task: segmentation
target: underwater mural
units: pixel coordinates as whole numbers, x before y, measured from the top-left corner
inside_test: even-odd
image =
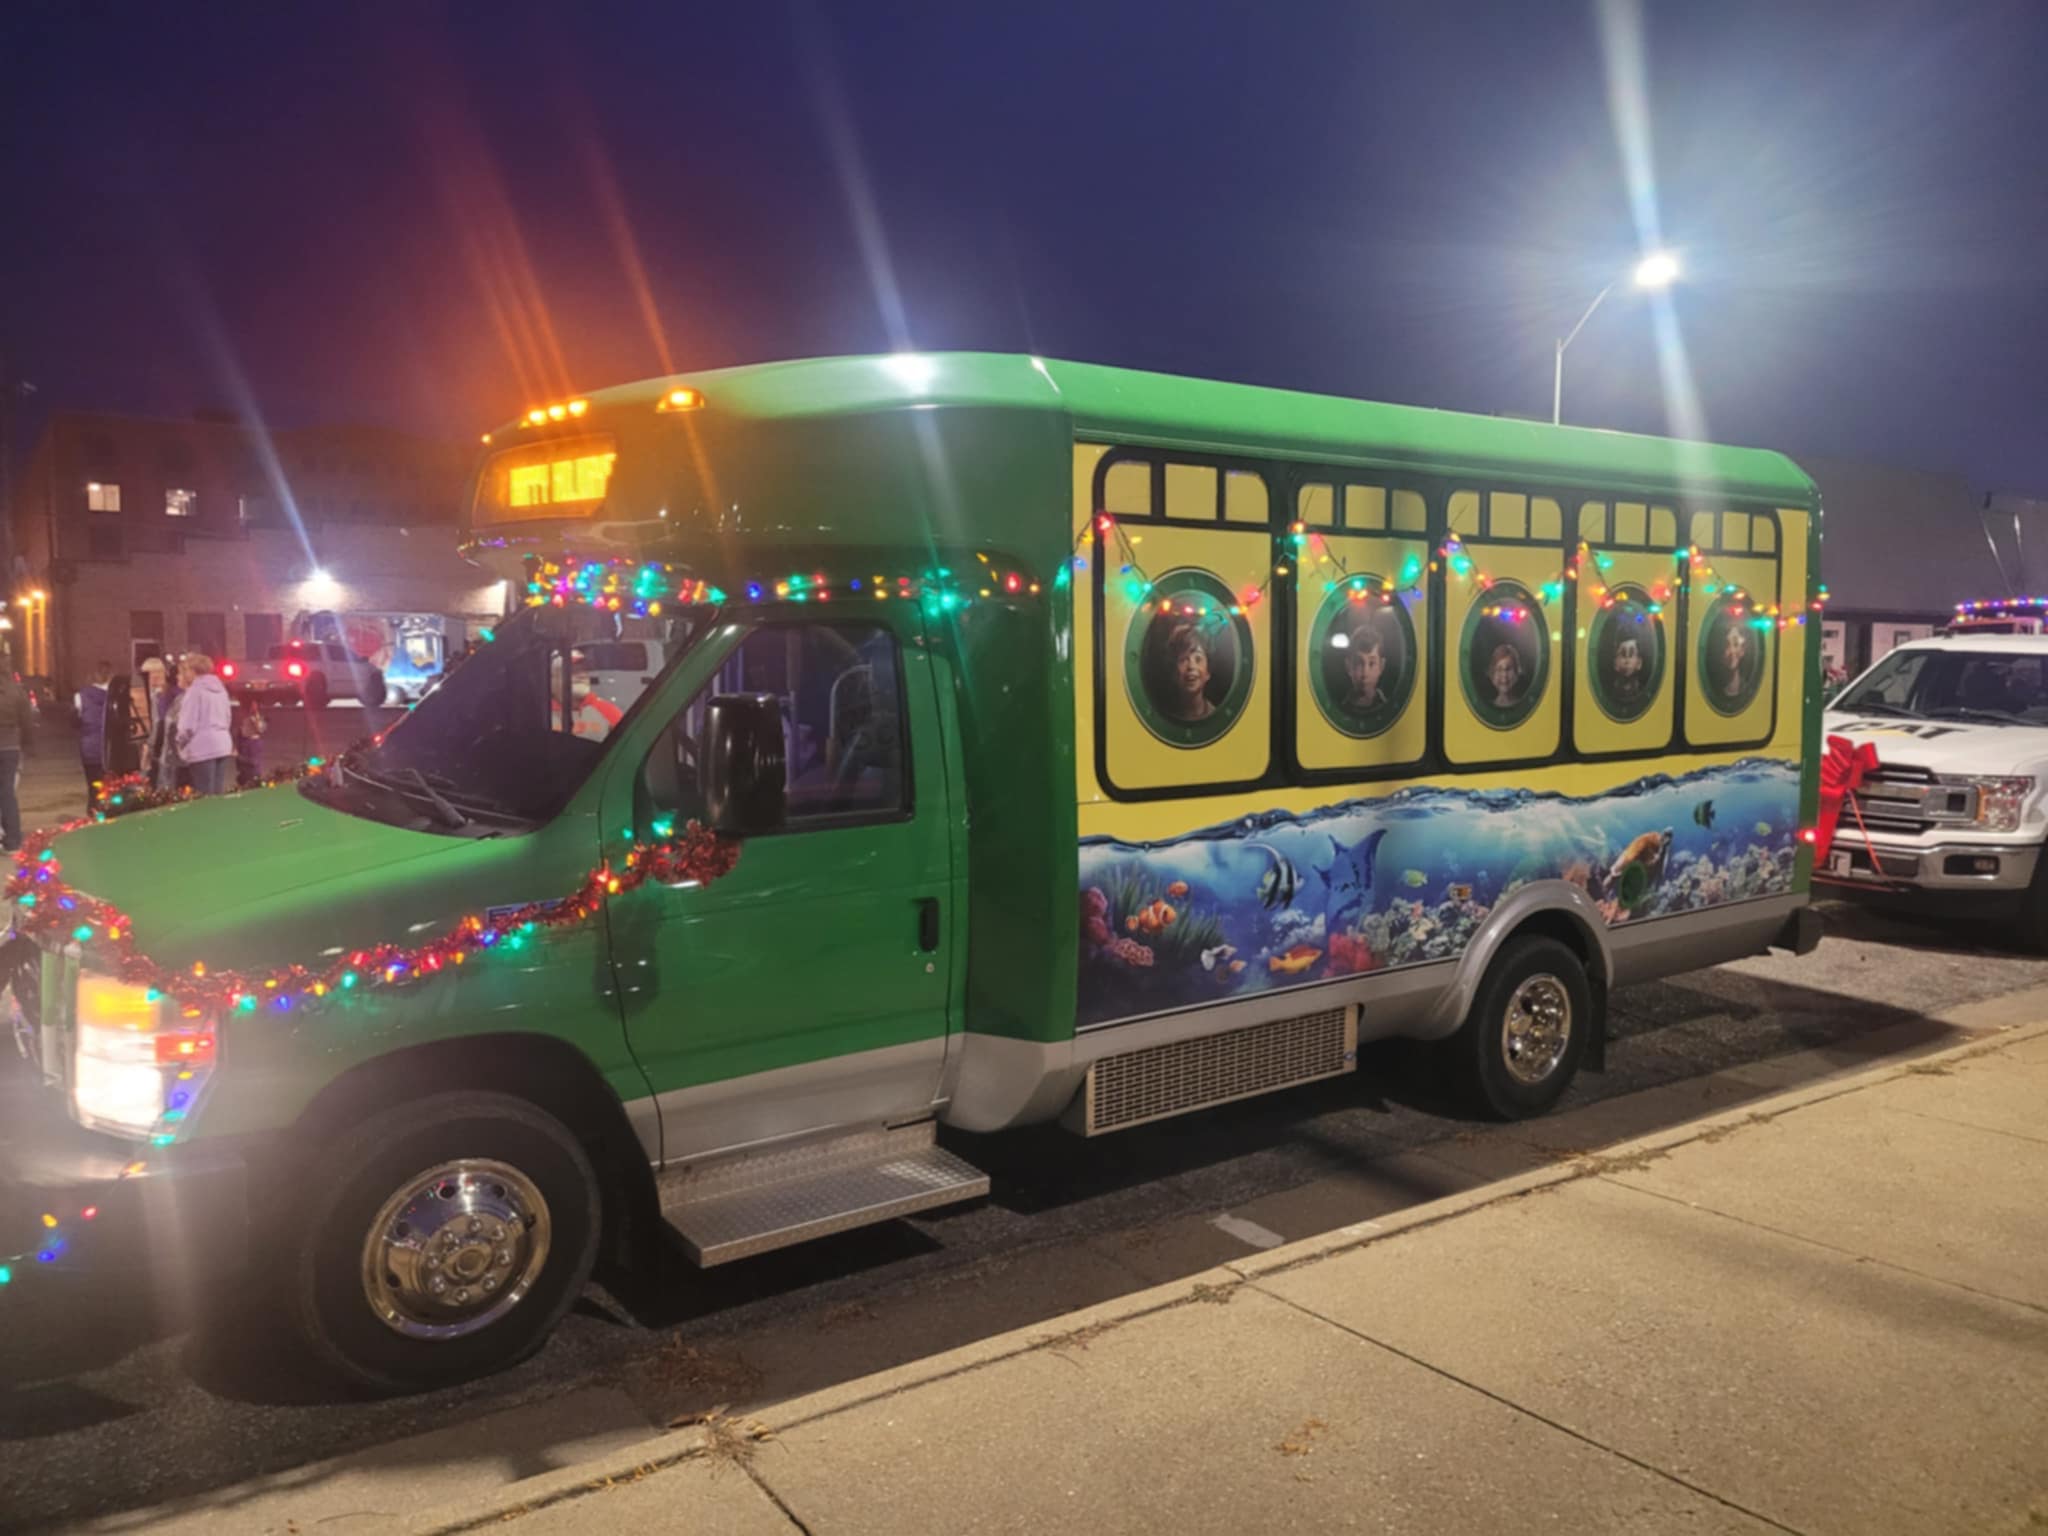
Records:
[[[1083,1026],[1459,955],[1496,904],[1523,884],[1560,877],[1584,888],[1613,925],[1792,891],[1798,843],[1799,769],[1793,762],[1754,758],[1683,774],[1649,776],[1587,798],[1518,789],[1472,790],[1423,784],[1301,813],[1268,811],[1151,844],[1090,837],[1081,842],[1078,1024]]]

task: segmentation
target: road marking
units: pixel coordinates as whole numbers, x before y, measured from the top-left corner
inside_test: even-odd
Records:
[[[1226,1234],[1254,1248],[1264,1250],[1278,1247],[1285,1241],[1281,1236],[1258,1224],[1226,1213],[1212,1218],[1212,1225]]]

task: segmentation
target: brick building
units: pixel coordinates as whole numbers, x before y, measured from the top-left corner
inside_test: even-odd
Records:
[[[201,649],[217,657],[259,655],[292,633],[294,622],[314,612],[434,613],[474,625],[502,615],[504,588],[454,554],[457,506],[472,457],[468,448],[379,428],[351,427],[259,432],[217,415],[182,421],[62,412],[50,420],[12,489],[9,643],[16,669],[74,687],[97,660],[130,667],[148,655]]]

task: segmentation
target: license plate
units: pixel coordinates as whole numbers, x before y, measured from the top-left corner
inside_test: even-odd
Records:
[[[1832,875],[1847,877],[1852,874],[1852,863],[1851,854],[1846,851],[1835,851],[1830,854],[1829,871]]]

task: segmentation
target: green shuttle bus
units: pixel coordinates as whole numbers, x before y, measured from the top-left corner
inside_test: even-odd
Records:
[[[889,355],[745,367],[645,382],[542,405],[488,435],[469,499],[465,551],[506,582],[506,616],[398,724],[284,786],[147,810],[30,842],[8,885],[14,1032],[36,1077],[32,1114],[0,1145],[0,1275],[19,1282],[141,1245],[154,1266],[248,1262],[325,1362],[382,1388],[444,1383],[501,1367],[538,1347],[602,1259],[631,1264],[669,1227],[704,1266],[987,1193],[969,1134],[1057,1119],[1087,1137],[1354,1070],[1361,1039],[1437,1040],[1485,1113],[1540,1114],[1599,1053],[1612,987],[1778,946],[1806,952],[1820,677],[1816,488],[1777,454],[1412,409],[1008,355]]]

